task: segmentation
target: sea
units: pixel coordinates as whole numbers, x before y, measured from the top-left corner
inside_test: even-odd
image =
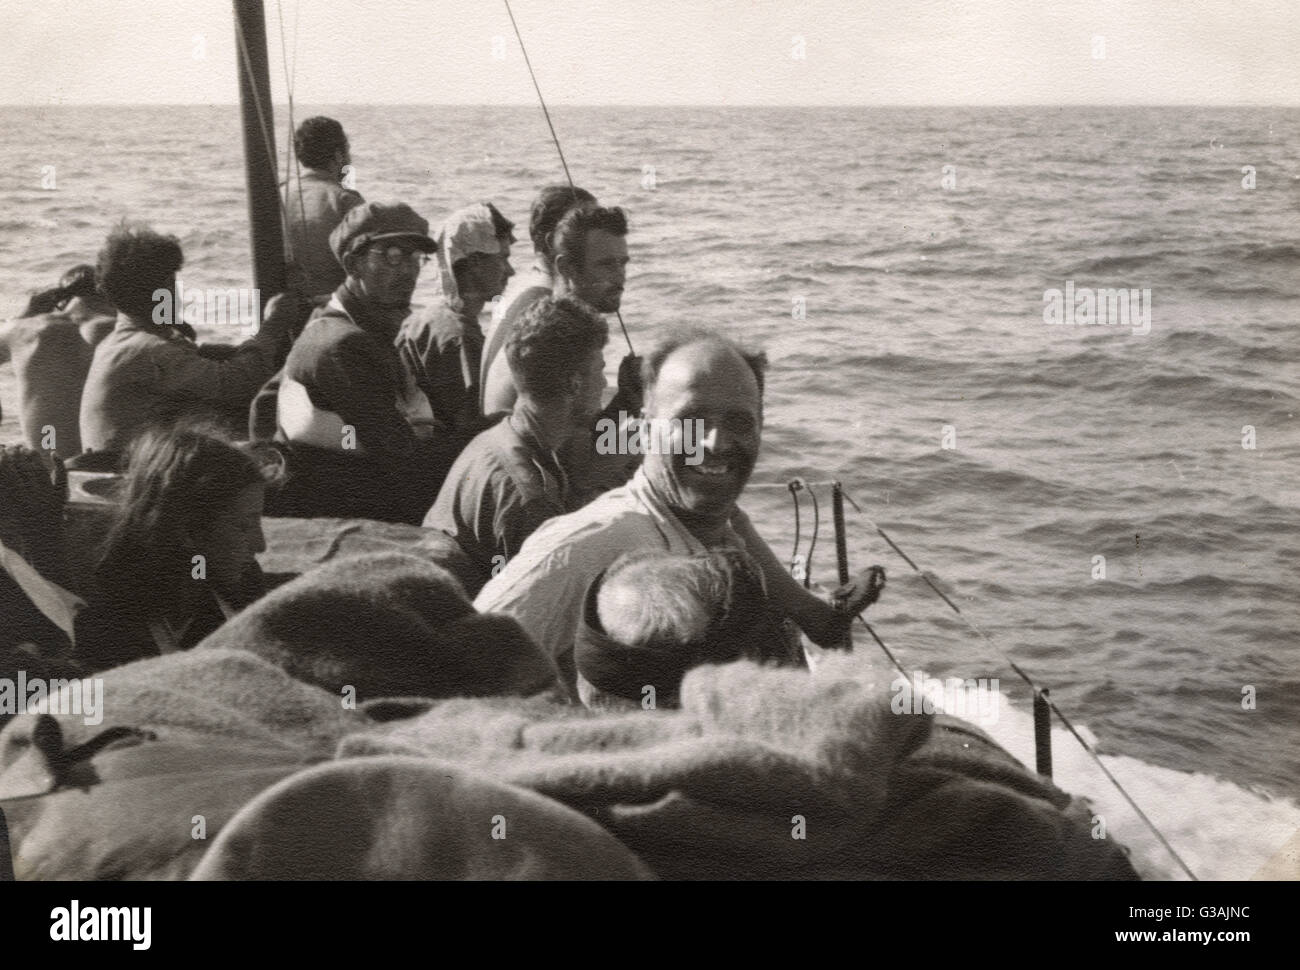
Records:
[[[959,108],[554,107],[551,115],[573,180],[629,213],[631,267],[621,315],[638,352],[672,324],[706,325],[767,352],[770,362],[761,460],[742,503],[782,559],[802,555],[819,585],[837,583],[830,481],[844,487],[849,565],[885,565],[889,586],[866,616],[907,676],[982,682],[1000,705],[989,731],[1030,766],[1034,759],[1030,691],[1011,663],[1042,688],[1182,859],[1178,863],[1056,717],[1052,751],[1057,783],[1093,802],[1095,833],[1124,841],[1144,876],[1248,879],[1300,830],[1300,282],[1300,108],[1092,107]],[[0,107],[0,319],[20,313],[28,295],[94,255],[118,219],[142,220],[181,239],[187,288],[252,286],[240,121],[235,106],[65,107]],[[454,208],[488,199],[518,224],[515,268],[528,267],[528,209],[538,186],[565,178],[559,155],[538,107],[295,106],[296,121],[320,112],[341,120],[351,140],[356,186],[369,200],[404,200],[436,226]],[[0,367],[1,442],[18,440],[14,378]],[[880,648],[859,628],[856,649],[891,678]],[[282,161],[290,113],[278,105],[273,120]],[[611,377],[626,346],[616,325],[607,354]],[[415,298],[428,303],[438,291],[431,264]],[[199,327],[209,340],[239,340],[228,325]],[[789,481],[799,479],[799,542]]]

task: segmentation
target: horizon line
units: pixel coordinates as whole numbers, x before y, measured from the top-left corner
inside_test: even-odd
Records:
[[[1177,108],[1192,107],[1215,108],[1300,108],[1300,102],[1084,102],[1065,101],[1061,102],[968,102],[960,103],[916,102],[865,103],[861,102],[826,103],[708,103],[674,102],[667,103],[577,102],[548,103],[553,108],[759,108],[782,109],[894,108],[903,109],[930,108]],[[240,101],[194,102],[128,102],[106,101],[64,102],[11,102],[0,100],[0,108],[45,108],[120,107],[124,108],[209,107],[239,107]],[[375,107],[533,108],[538,108],[536,100],[504,103],[388,101],[360,102],[304,102],[320,106],[356,108]],[[271,106],[288,110],[288,102],[278,102]]]

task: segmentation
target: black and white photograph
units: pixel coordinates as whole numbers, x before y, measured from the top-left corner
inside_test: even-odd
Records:
[[[109,881],[649,881],[983,883],[1095,884],[1115,902],[1089,929],[1113,947],[1171,941],[1241,955],[1256,916],[1233,886],[1300,879],[1300,23],[1291,0],[897,0],[363,0],[6,0],[0,8],[0,882],[77,883],[24,937],[150,949],[150,908],[113,903]],[[1218,896],[1178,897],[1168,883],[1219,882]]]

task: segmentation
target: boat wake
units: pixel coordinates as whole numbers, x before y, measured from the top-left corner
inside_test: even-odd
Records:
[[[1126,755],[1100,755],[1100,760],[1124,787],[1200,880],[1248,880],[1257,874],[1300,829],[1300,806],[1292,800],[1255,791],[1201,772],[1184,772],[1157,766]],[[1053,781],[1070,794],[1086,798],[1094,808],[1094,837],[1103,832],[1130,849],[1133,866],[1145,880],[1188,880],[1184,871],[1067,730],[1052,727]],[[997,721],[980,725],[990,736],[1024,764],[1034,765],[1034,735],[1032,714],[1015,708],[1004,695],[996,703]],[[1081,734],[1093,744],[1091,732],[1076,724]]]

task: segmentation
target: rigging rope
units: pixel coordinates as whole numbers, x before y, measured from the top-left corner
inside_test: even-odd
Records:
[[[570,171],[534,71],[519,29],[508,0],[504,0],[505,6],[518,41],[531,79],[537,95],[563,168],[566,179],[571,189],[576,188]],[[614,310],[630,353],[636,355],[628,331],[619,310]]]
[[[885,531],[868,516],[847,492],[841,492],[856,511],[881,537],[966,624],[997,652],[1010,667],[1030,688],[1036,696],[1040,696],[1106,777],[1119,792],[1192,881],[1199,881],[1195,874],[1179,855],[1156,825],[1151,820],[1122,785],[1100,760],[1100,756],[1080,734],[1045,689],[1039,687],[1004,650],[960,609],[898,545]],[[833,480],[810,483],[795,479],[785,486],[775,483],[757,483],[749,488],[768,488],[787,487],[794,494],[797,486],[806,489],[815,497],[812,485],[833,485]],[[863,616],[858,613],[857,618],[903,676],[907,673]]]
[[[297,174],[297,187],[300,205],[299,220],[305,222],[306,217],[305,202],[303,197],[301,165],[295,147],[294,90],[296,78],[296,64],[298,48],[298,15],[300,11],[300,1],[295,7],[293,69],[290,73],[288,50],[285,39],[284,21],[281,0],[277,0],[277,11],[281,44],[282,64],[284,68],[288,103],[288,132],[286,142],[286,159],[284,195],[282,204],[286,226],[286,239],[291,261],[296,264],[297,256],[292,233],[288,232],[288,217],[290,170],[291,159]]]

